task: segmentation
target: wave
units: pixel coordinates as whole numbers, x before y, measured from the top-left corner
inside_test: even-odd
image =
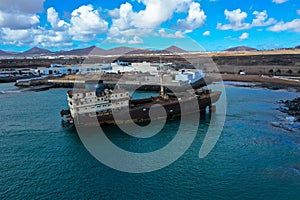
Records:
[[[17,94],[23,92],[20,90],[2,90],[1,92],[0,90],[0,95],[11,94]]]
[[[278,117],[278,120],[274,122],[271,122],[271,125],[275,127],[281,128],[288,131],[294,132],[298,132],[300,129],[300,122],[297,121],[295,117],[291,116],[286,116],[288,117]]]

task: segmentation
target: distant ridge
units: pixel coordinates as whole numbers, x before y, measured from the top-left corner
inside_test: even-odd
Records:
[[[127,47],[121,46],[123,47],[119,47],[111,49],[106,51],[106,55],[116,55],[131,54],[129,53],[137,50],[139,49],[137,48],[133,48]]]
[[[184,53],[188,52],[178,47],[173,45],[174,46],[171,46],[165,49],[165,51],[176,53]]]
[[[75,49],[68,51],[62,51],[56,52],[56,55],[75,55],[79,56],[92,55],[101,55],[106,52],[104,51],[106,50],[96,47],[97,46],[93,46],[89,47],[80,49]]]
[[[155,50],[143,49],[139,49],[133,50],[127,53],[128,54],[162,54],[179,53],[184,53],[188,52],[176,46],[172,46],[165,49],[161,50]]]
[[[74,49],[66,51],[64,50],[53,52],[46,49],[35,47],[23,52],[13,52],[0,50],[0,56],[5,57],[31,56],[65,56],[63,55],[70,56],[82,56],[95,55],[99,56],[116,55],[125,55],[148,54],[172,54],[185,53],[190,52],[173,45],[165,49],[159,50],[144,49],[140,48],[135,48],[123,46],[110,49],[106,50],[96,46],[92,46],[84,48]],[[260,51],[256,49],[246,46],[238,46],[230,48],[222,51],[234,52]],[[280,48],[286,50],[300,50],[300,45],[294,47],[288,48]]]
[[[245,46],[237,46],[239,47],[234,47],[224,50],[225,51],[257,51],[257,49]]]
[[[12,55],[10,53],[0,50],[0,56],[7,56]]]
[[[24,56],[33,55],[41,55],[45,54],[46,55],[52,54],[54,53],[48,50],[36,47],[34,47],[30,49],[19,54],[20,55]]]

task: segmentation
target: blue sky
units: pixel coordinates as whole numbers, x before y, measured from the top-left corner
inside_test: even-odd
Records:
[[[246,1],[236,0],[118,0],[111,1],[103,0],[31,0],[27,1],[21,0],[0,0],[0,49],[8,51],[23,51],[35,46],[55,51],[86,47],[93,45],[106,49],[119,46],[127,46],[157,49],[165,48],[174,44],[188,50],[198,50],[217,51],[226,49],[231,47],[244,45],[260,49],[267,49],[300,46],[300,0],[250,0]]]

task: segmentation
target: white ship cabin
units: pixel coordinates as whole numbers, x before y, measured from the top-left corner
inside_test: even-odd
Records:
[[[118,89],[113,90],[103,89],[103,85],[99,84],[96,89],[87,88],[87,89],[72,91],[68,91],[67,96],[68,94],[68,105],[70,109],[71,115],[74,118],[79,115],[94,116],[108,113],[112,111],[112,109],[120,109],[123,107],[129,107],[130,94],[124,90]]]

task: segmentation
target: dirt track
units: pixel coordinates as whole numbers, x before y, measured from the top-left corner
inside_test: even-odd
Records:
[[[254,83],[262,87],[265,87],[271,89],[289,89],[287,90],[294,89],[300,93],[300,81],[292,80],[286,80],[281,78],[264,76],[252,75],[235,75],[223,74],[222,77],[223,81],[230,81],[247,82]],[[213,74],[212,77],[214,76]]]

